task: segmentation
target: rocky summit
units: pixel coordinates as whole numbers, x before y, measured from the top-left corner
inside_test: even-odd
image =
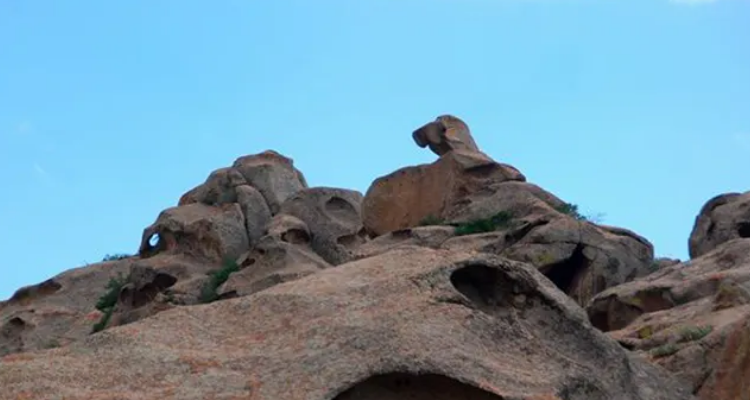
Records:
[[[417,146],[430,148],[439,159],[426,165],[408,166],[376,179],[365,194],[344,188],[310,187],[290,158],[271,150],[238,158],[230,166],[213,171],[144,229],[136,254],[113,257],[99,263],[71,269],[38,284],[21,288],[0,306],[0,399],[53,399],[396,400],[401,399],[592,400],[741,400],[750,392],[750,192],[724,194],[709,200],[697,217],[689,242],[691,260],[655,259],[652,243],[629,229],[598,224],[579,214],[577,208],[529,181],[517,168],[494,160],[479,149],[464,121],[446,114],[412,132]]]

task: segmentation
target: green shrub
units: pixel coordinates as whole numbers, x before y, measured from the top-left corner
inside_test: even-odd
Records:
[[[512,213],[505,211],[501,211],[489,218],[477,220],[455,225],[455,234],[459,236],[480,233],[490,232],[509,227],[513,217]]]
[[[132,255],[126,254],[108,254],[106,255],[105,255],[102,261],[104,262],[111,261],[115,261],[125,259],[131,257],[132,257]]]
[[[429,226],[444,225],[445,221],[444,220],[439,218],[432,215],[429,215],[422,220],[420,221],[419,226]]]
[[[701,327],[686,327],[682,329],[680,336],[680,341],[686,341],[684,342],[699,340],[708,335],[714,328],[710,325],[706,325]]]
[[[238,271],[240,269],[235,260],[226,260],[220,269],[209,274],[210,278],[207,283],[203,286],[200,297],[200,303],[209,303],[218,299],[217,289],[228,280],[229,276],[234,272]]]
[[[123,274],[118,274],[118,276],[110,279],[106,286],[107,291],[100,297],[96,304],[96,308],[104,313],[100,321],[95,324],[91,333],[99,332],[105,328],[114,310],[120,292],[122,288],[127,282],[126,278],[121,275]]]
[[[559,212],[568,215],[578,220],[587,220],[587,218],[578,211],[578,205],[571,203],[565,203],[561,205],[554,208]]]
[[[672,343],[667,344],[663,345],[652,350],[651,353],[653,357],[658,358],[668,356],[674,354],[678,351],[678,347]]]

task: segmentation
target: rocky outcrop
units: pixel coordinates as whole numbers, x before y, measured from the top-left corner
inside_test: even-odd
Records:
[[[368,239],[362,222],[361,211],[362,194],[357,191],[333,188],[319,187],[301,190],[286,200],[281,207],[281,213],[293,216],[306,224],[311,235],[310,243],[314,251],[330,264],[337,265],[353,259],[353,250]]]
[[[479,153],[471,152],[451,151],[430,164],[403,168],[393,173],[376,179],[368,190],[362,204],[362,215],[365,227],[372,236],[377,236],[393,231],[416,226],[428,219],[444,220],[457,207],[468,201],[470,195],[487,190],[490,185],[507,181],[525,181],[525,177],[517,170],[511,166],[498,163]]]
[[[7,398],[65,399],[205,399],[209,398],[298,399],[335,399],[380,398],[389,387],[396,390],[387,398],[441,398],[429,395],[440,387],[444,399],[468,393],[486,399],[558,399],[687,400],[693,397],[663,371],[634,357],[589,325],[582,310],[534,269],[523,264],[488,255],[411,248],[396,250],[333,268],[247,296],[202,307],[180,307],[128,325],[110,329],[66,347],[38,353],[7,356],[1,359],[0,387]]]
[[[689,239],[689,253],[691,258],[699,257],[709,252],[727,241],[738,238],[750,238],[750,192],[742,193],[728,193],[717,196],[709,200],[702,208],[696,220]]]
[[[479,149],[474,140],[467,124],[459,118],[452,115],[441,115],[431,122],[426,124],[414,131],[412,135],[413,139],[418,146],[423,148],[428,146],[431,151],[439,156],[442,156],[452,151],[459,150],[478,153]]]
[[[171,254],[184,254],[201,259],[205,259],[220,262],[225,259],[233,259],[249,249],[249,242],[244,216],[238,203],[228,203],[216,206],[210,206],[198,203],[170,208],[161,212],[155,223],[144,230],[139,251],[140,258],[148,258],[160,253]]]
[[[496,219],[493,229],[478,229],[474,232],[464,230],[428,247],[437,247],[454,250],[487,252],[530,263],[536,266],[566,293],[584,306],[593,295],[605,289],[651,273],[654,259],[653,246],[648,240],[627,229],[595,224],[587,221],[568,204],[537,186],[527,182],[521,173],[511,167],[493,161],[481,154],[451,151],[432,164],[406,168],[376,180],[368,190],[363,203],[363,220],[370,234],[386,236],[390,239],[377,240],[360,250],[360,254],[375,254],[380,244],[393,247],[389,242],[404,240],[414,243],[413,238],[404,233],[417,226],[427,224],[469,227]]]
[[[693,391],[703,399],[740,399],[741,383],[750,380],[750,371],[747,367],[746,349],[743,335],[747,335],[750,322],[750,239],[734,239],[693,260],[664,267],[655,273],[629,283],[612,288],[597,295],[588,307],[587,312],[594,326],[610,334],[628,348],[664,367],[687,382]]]

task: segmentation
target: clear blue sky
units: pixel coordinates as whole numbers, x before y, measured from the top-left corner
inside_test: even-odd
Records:
[[[203,181],[212,170],[229,165],[237,156],[273,149],[293,158],[312,186],[346,187],[365,192],[372,180],[403,166],[432,161],[436,157],[412,143],[411,130],[441,114],[452,113],[468,121],[481,148],[498,160],[516,166],[533,182],[582,208],[583,213],[604,213],[604,222],[632,229],[654,242],[657,255],[687,258],[687,239],[698,210],[711,197],[722,192],[750,190],[750,0],[679,2],[667,0],[427,0],[169,1],[133,0],[120,2],[3,0],[0,4],[0,182],[0,300],[24,285],[37,283],[67,269],[100,260],[107,253],[136,252],[142,231],[163,209],[175,205],[180,195]]]

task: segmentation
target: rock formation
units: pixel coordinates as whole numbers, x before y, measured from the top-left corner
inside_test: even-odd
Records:
[[[463,150],[469,152],[478,152],[479,149],[474,140],[467,124],[459,118],[452,115],[441,115],[431,122],[426,124],[414,131],[412,135],[414,140],[419,147],[429,147],[437,156],[442,156],[451,151],[458,150]]]
[[[719,243],[719,238],[732,237],[732,234],[713,236],[707,241],[690,241],[701,247],[710,242],[712,249],[687,262],[671,262],[661,267],[657,272],[599,293],[588,305],[587,312],[594,326],[608,333],[625,347],[670,371],[685,382],[703,400],[724,399],[741,399],[748,394],[746,384],[750,379],[750,299],[750,238],[734,238]],[[726,219],[717,218],[723,211],[712,215],[716,226],[726,227],[735,226],[745,220],[740,212],[725,212]],[[720,196],[708,202],[697,219],[695,232],[704,232],[707,216],[716,205],[716,200],[726,196]]]
[[[728,193],[717,196],[709,200],[702,208],[696,219],[689,241],[689,253],[691,258],[700,257],[723,243],[736,238],[750,238],[750,191],[742,194],[738,193]]]
[[[137,255],[72,269],[36,285],[19,289],[11,299],[0,303],[0,397],[12,399],[286,399],[335,400],[358,399],[453,399],[558,400],[600,399],[687,400],[698,394],[702,399],[741,400],[741,383],[750,380],[747,351],[749,332],[750,239],[744,239],[745,197],[730,195],[701,211],[693,234],[697,255],[690,261],[655,259],[651,243],[631,230],[594,223],[578,213],[575,207],[532,183],[515,167],[495,161],[478,149],[465,122],[445,115],[414,132],[414,141],[440,155],[434,163],[407,167],[375,180],[365,194],[341,188],[310,187],[291,159],[271,150],[242,157],[212,173],[144,229]]]

